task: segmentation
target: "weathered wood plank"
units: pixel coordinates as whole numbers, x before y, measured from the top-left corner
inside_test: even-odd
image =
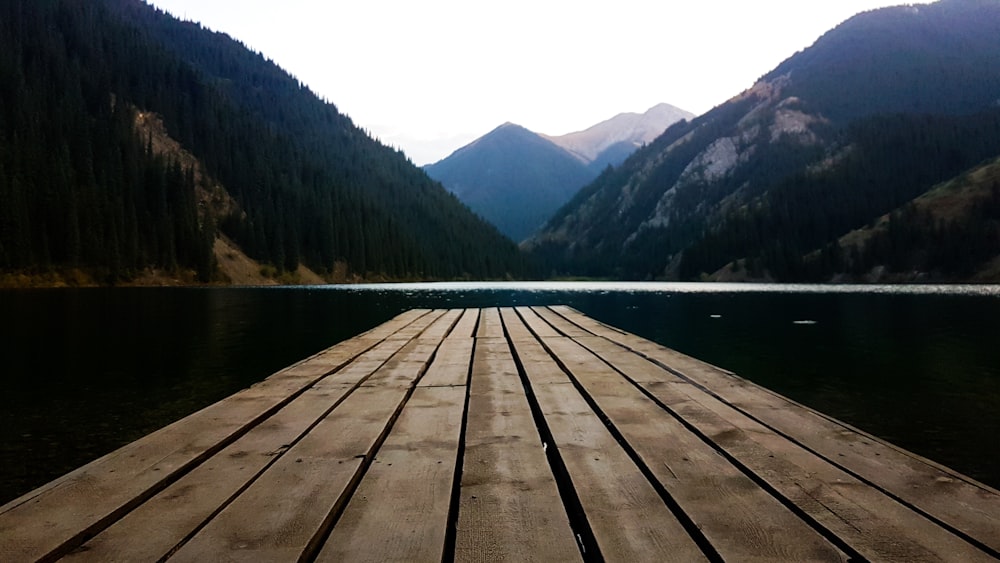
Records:
[[[569,338],[544,338],[544,344],[568,369],[667,491],[702,532],[723,559],[751,561],[847,560],[846,556],[712,448],[590,352]]]
[[[362,388],[355,393],[257,480],[176,553],[174,559],[181,561],[228,561],[232,560],[287,561],[298,559],[330,513],[346,500],[347,491],[360,472],[365,458],[372,449],[405,395],[405,390],[393,388]]]
[[[602,556],[611,561],[697,561],[708,559],[652,486],[562,371],[537,340],[523,338],[512,341],[529,380],[558,452],[576,489]],[[501,309],[503,320],[510,335],[528,332],[511,309]],[[553,376],[556,371],[562,376],[557,379]]]
[[[435,311],[435,313],[441,312],[442,314],[417,337],[421,340],[426,340],[438,343],[450,333],[456,323],[462,315],[462,310],[458,309],[444,310]]]
[[[599,328],[595,321],[569,309],[555,309],[586,327],[661,365],[668,366],[730,406],[788,437],[837,466],[878,487],[904,502],[970,536],[996,553],[1000,553],[1000,493],[953,470],[889,444],[867,433],[821,414],[726,371],[634,335]]]
[[[874,488],[865,485],[849,474],[738,411],[697,387],[641,357],[602,337],[578,338],[579,342],[644,388],[781,494],[866,559],[876,561],[993,561],[992,557]]]
[[[461,317],[449,335],[449,337],[464,338],[474,338],[479,316],[479,309],[465,309]]]
[[[437,352],[431,367],[417,385],[421,387],[466,385],[469,375],[469,368],[472,356],[474,340],[470,337],[465,338],[457,337],[449,337],[443,341]]]
[[[323,375],[286,373],[280,377],[265,380],[107,455],[0,508],[0,552],[9,561],[28,561],[62,554],[103,529],[159,491],[168,483],[190,470],[270,415]],[[338,363],[345,364],[374,344],[368,337],[344,341],[322,354],[329,367],[324,373],[335,370]]]
[[[494,338],[479,338],[476,343],[470,391],[455,557],[455,561],[568,561],[581,559],[555,480],[545,458],[543,447],[506,340]]]
[[[444,550],[450,504],[466,395],[466,387],[418,387],[407,402],[387,439],[377,453],[373,464],[365,475],[321,551],[316,561],[441,561]]]
[[[361,476],[365,459],[370,457],[407,395],[407,389],[399,386],[373,387],[361,386],[264,473],[247,489],[174,554],[171,560],[186,561],[227,561],[232,560],[281,561],[298,560],[316,536],[323,533],[324,522],[347,502],[351,488]],[[414,380],[420,373],[412,373]]]
[[[342,371],[324,378],[282,409],[227,447],[144,503],[65,558],[72,561],[125,561],[158,560],[166,555],[274,462],[322,417],[378,367],[378,358],[399,349],[406,341],[390,340],[364,354]]]
[[[442,316],[446,312],[443,310],[432,310],[421,316],[390,334],[386,339],[398,339],[409,340],[417,338]]]
[[[388,321],[369,330],[358,336],[371,339],[382,340],[388,338],[407,326],[412,323],[431,312],[429,309],[412,309],[403,312]]]
[[[496,308],[481,309],[479,323],[476,338],[504,338],[503,328],[499,312]]]
[[[550,325],[542,320],[532,308],[526,307],[516,307],[518,313],[524,320],[524,321],[538,337],[542,338],[559,336],[562,335]]]
[[[514,342],[521,341],[535,341],[536,337],[520,319],[514,308],[506,307],[501,307],[499,311],[509,340]],[[531,311],[522,307],[521,311]]]
[[[594,335],[580,326],[567,320],[547,307],[533,307],[532,310],[554,328],[555,330],[564,335],[572,338],[592,336]]]

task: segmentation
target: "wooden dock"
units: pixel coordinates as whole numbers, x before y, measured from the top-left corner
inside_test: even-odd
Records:
[[[412,311],[279,372],[260,383],[120,449],[0,507],[0,562],[66,559],[70,561],[627,561],[994,561],[1000,558],[1000,492],[800,405],[727,372],[589,318],[567,307]]]

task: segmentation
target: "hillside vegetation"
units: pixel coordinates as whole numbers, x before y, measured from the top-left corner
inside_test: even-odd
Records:
[[[213,248],[218,233],[224,233],[250,257],[280,272],[296,272],[300,263],[325,276],[344,269],[363,277],[439,279],[468,277],[493,278],[524,275],[528,266],[516,247],[395,150],[383,146],[277,66],[228,37],[170,17],[137,0],[45,1],[14,0],[0,4],[0,271],[39,272],[78,267],[108,282],[128,281],[147,268],[193,270],[203,282],[217,276]],[[193,168],[153,148],[136,127],[137,114],[150,112],[161,118],[168,135],[198,159],[205,173],[236,203],[221,216],[201,210]]]
[[[789,58],[751,88],[693,121],[680,123],[587,186],[552,218],[545,229],[523,245],[556,273],[636,279],[705,279],[725,269],[744,272],[734,278],[793,280],[867,279],[867,273],[891,268],[905,256],[870,255],[870,259],[840,260],[852,250],[842,247],[839,239],[987,160],[1000,155],[1000,15],[1000,3],[980,0],[943,0],[934,4],[881,9],[858,15],[822,36],[813,46]],[[990,236],[966,239],[978,263],[957,270],[937,260],[943,255],[929,251],[920,267],[952,280],[967,279],[1000,253]],[[979,221],[973,213],[966,221]]]

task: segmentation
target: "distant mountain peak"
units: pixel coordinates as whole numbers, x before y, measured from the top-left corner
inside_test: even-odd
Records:
[[[609,164],[618,164],[640,145],[654,138],[677,120],[692,115],[667,104],[659,104],[642,114],[623,113],[585,131],[560,137],[540,135],[509,121],[504,123],[440,161],[424,168],[428,175],[438,180],[472,209],[491,222],[512,239],[521,240],[535,232],[553,213]],[[559,140],[578,139],[574,151]]]
[[[557,136],[543,136],[562,147],[586,164],[595,164],[599,170],[608,164],[617,164],[621,159],[621,155],[626,155],[643,144],[652,141],[674,123],[683,119],[692,119],[694,115],[669,104],[661,103],[650,108],[643,113],[624,112],[584,130]],[[613,155],[609,154],[602,159],[601,155],[613,147],[618,147]]]

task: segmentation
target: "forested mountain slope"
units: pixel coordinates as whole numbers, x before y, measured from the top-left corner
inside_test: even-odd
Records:
[[[557,272],[633,278],[698,279],[731,264],[745,265],[758,279],[828,279],[841,272],[810,266],[809,256],[825,248],[830,255],[843,251],[836,242],[846,234],[901,206],[933,187],[1000,153],[1000,23],[1000,3],[981,0],[943,0],[934,4],[888,8],[858,15],[821,37],[813,46],[785,61],[751,88],[697,119],[674,126],[615,170],[604,173],[554,216],[544,231],[524,244]],[[987,248],[983,254],[1000,254],[1000,249]]]
[[[0,4],[0,271],[79,267],[98,272],[109,282],[128,278],[144,268],[195,268],[204,281],[214,274],[211,250],[217,229],[229,235],[251,256],[280,270],[293,270],[301,262],[324,274],[340,263],[358,275],[429,278],[520,276],[526,268],[518,249],[408,161],[405,155],[380,144],[278,67],[227,36],[178,21],[137,0],[47,1],[14,0]],[[192,170],[157,152],[137,132],[134,119],[139,111],[160,115],[169,135],[200,160],[206,172],[227,190],[238,206],[221,218],[199,210]]]

